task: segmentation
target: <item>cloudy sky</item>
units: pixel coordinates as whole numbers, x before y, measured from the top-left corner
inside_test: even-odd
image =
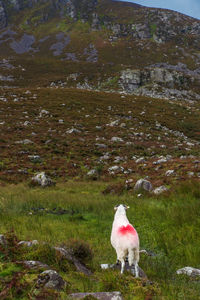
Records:
[[[200,19],[200,0],[127,0],[125,1],[137,3],[143,5],[153,7],[166,8],[170,9],[175,10],[193,17]]]

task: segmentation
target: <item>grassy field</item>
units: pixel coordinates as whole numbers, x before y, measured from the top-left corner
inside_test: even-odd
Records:
[[[16,274],[20,274],[12,288],[0,299],[68,299],[67,294],[74,292],[113,291],[117,290],[121,291],[125,299],[161,299],[165,300],[178,299],[200,299],[200,289],[198,280],[184,276],[176,275],[176,270],[185,266],[200,267],[199,261],[200,251],[200,233],[199,229],[200,221],[199,205],[200,197],[200,184],[194,181],[182,183],[169,193],[159,197],[147,195],[139,198],[132,192],[125,192],[118,196],[109,194],[103,196],[102,191],[109,185],[104,182],[87,182],[69,181],[48,189],[32,188],[24,184],[12,185],[6,185],[0,189],[0,233],[5,234],[10,237],[10,250],[13,246],[12,229],[19,240],[37,240],[41,243],[28,249],[24,247],[15,247],[15,251],[8,251],[6,256],[0,249],[0,290],[3,290]],[[148,276],[149,281],[136,279],[127,273],[121,276],[118,271],[100,271],[100,263],[114,263],[116,258],[115,252],[110,243],[110,235],[114,212],[113,207],[119,203],[129,204],[130,208],[127,212],[128,218],[138,231],[140,237],[141,249],[151,250],[156,255],[149,257],[141,254],[140,266]],[[39,270],[24,270],[22,266],[15,263],[22,260],[39,260],[58,271],[67,282],[67,287],[60,293],[51,291],[45,292],[36,290],[35,285]],[[94,256],[85,257],[84,261],[93,274],[90,278],[77,272],[68,264],[59,258],[49,246],[68,245],[75,245],[83,243],[88,253],[90,248]],[[50,213],[65,208],[69,212],[62,215]]]

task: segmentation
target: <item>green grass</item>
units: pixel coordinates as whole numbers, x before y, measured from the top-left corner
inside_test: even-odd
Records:
[[[151,299],[199,299],[200,288],[198,282],[185,276],[177,276],[175,272],[179,268],[186,266],[199,267],[200,247],[199,243],[200,237],[199,229],[200,223],[199,202],[200,198],[199,183],[194,182],[182,184],[167,196],[137,198],[136,195],[125,192],[120,196],[101,194],[107,183],[97,182],[88,183],[71,181],[49,189],[30,188],[25,185],[9,185],[0,189],[0,222],[1,234],[13,229],[19,240],[31,240],[36,239],[40,242],[44,241],[49,244],[36,246],[30,249],[24,249],[14,254],[19,260],[26,259],[40,260],[55,268],[69,283],[68,288],[61,294],[66,294],[73,291],[103,291],[120,290],[126,299],[145,299],[146,295],[151,295]],[[116,255],[110,244],[110,235],[114,212],[113,208],[116,203],[127,203],[130,207],[127,213],[130,221],[136,228],[140,237],[141,247],[155,252],[156,256],[148,257],[141,255],[140,265],[154,285],[142,287],[141,281],[135,280],[131,275],[125,274],[121,277],[117,271],[100,271],[99,264],[104,263],[115,263]],[[77,272],[69,265],[62,265],[49,246],[67,244],[71,239],[82,240],[88,243],[93,253],[93,259],[86,264],[94,271],[94,278],[86,278]],[[48,209],[59,208],[75,211],[74,215],[53,215],[49,213],[29,214],[33,207],[43,207]],[[4,274],[12,274],[12,269],[16,273],[15,267],[8,262],[7,271],[1,270]],[[29,288],[34,283],[29,279]],[[2,263],[6,259],[2,257]]]

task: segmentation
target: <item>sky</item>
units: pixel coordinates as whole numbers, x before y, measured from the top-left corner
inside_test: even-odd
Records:
[[[171,9],[177,11],[193,17],[196,18],[200,19],[200,0],[123,0],[125,1],[132,2],[146,6],[152,7],[163,8]]]

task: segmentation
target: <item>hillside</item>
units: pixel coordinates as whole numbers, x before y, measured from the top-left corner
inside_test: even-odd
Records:
[[[0,300],[68,300],[72,299],[135,300],[198,300],[200,293],[199,279],[200,271],[199,258],[200,254],[199,235],[200,215],[199,211],[200,185],[200,21],[170,10],[148,8],[132,3],[108,0],[0,0],[0,248]],[[127,212],[128,219],[138,232],[141,250],[139,265],[140,278],[135,278],[134,266],[126,266],[124,274],[120,274],[120,263],[116,263],[116,254],[110,243],[110,236],[114,214],[114,206],[120,203],[131,207]]]
[[[21,0],[15,1],[8,0],[0,2],[0,36],[1,78],[1,85],[18,86],[32,85],[37,86],[61,85],[78,88],[122,91],[126,93],[171,99],[199,100],[199,82],[200,74],[199,65],[200,21],[170,10],[154,9],[123,2],[107,0],[80,1],[76,0],[44,1],[25,1]]]

